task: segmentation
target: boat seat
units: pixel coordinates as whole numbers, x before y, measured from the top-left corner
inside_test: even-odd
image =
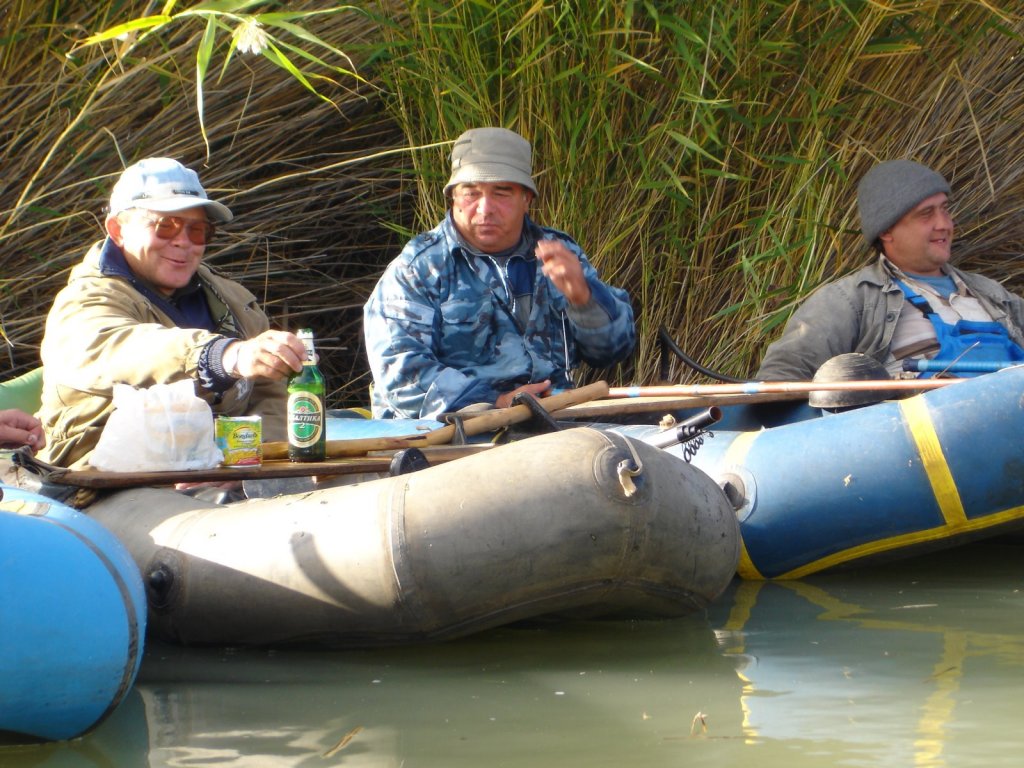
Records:
[[[16,408],[32,415],[39,410],[41,403],[42,380],[43,368],[40,366],[16,377],[0,383],[0,410]]]

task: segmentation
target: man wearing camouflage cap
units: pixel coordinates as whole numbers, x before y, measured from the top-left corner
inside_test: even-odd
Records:
[[[917,162],[903,159],[879,163],[870,169],[858,186],[858,205],[864,239],[878,254],[878,259],[858,271],[816,290],[792,315],[781,338],[769,346],[757,375],[760,380],[809,380],[823,363],[835,356],[852,352],[863,353],[881,363],[892,376],[949,374],[959,376],[976,375],[1002,363],[1024,361],[1024,301],[989,278],[955,269],[949,263],[955,226],[949,210],[950,186],[942,175]]]
[[[538,190],[532,178],[531,144],[512,130],[490,127],[467,130],[456,140],[451,154],[452,174],[443,191],[450,204],[448,214],[435,228],[412,239],[386,269],[364,308],[364,331],[373,384],[372,404],[374,417],[432,418],[480,403],[506,408],[519,391],[543,397],[552,390],[573,387],[571,371],[579,359],[599,368],[626,359],[635,345],[634,315],[625,291],[604,284],[580,247],[567,234],[535,224],[526,213]]]

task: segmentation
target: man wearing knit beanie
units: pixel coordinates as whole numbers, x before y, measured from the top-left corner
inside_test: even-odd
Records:
[[[858,186],[857,199],[862,231],[865,241],[879,250],[885,250],[877,245],[879,236],[890,228],[925,199],[941,195],[942,203],[946,202],[950,193],[949,185],[943,176],[928,167],[910,160],[895,160],[877,164],[866,173]],[[948,226],[952,231],[952,220]]]
[[[842,353],[863,353],[881,364],[894,377],[945,375],[963,376],[974,375],[1024,361],[1024,301],[989,278],[956,269],[949,264],[955,226],[949,210],[950,185],[940,173],[908,158],[876,163],[858,184],[857,200],[864,240],[877,254],[876,260],[854,273],[819,288],[793,313],[781,337],[769,346],[757,375],[760,380],[810,380],[824,362]]]
[[[578,360],[602,368],[627,358],[635,344],[633,312],[626,291],[604,284],[579,245],[563,232],[534,223],[527,212],[538,191],[532,171],[532,147],[524,137],[503,127],[486,127],[467,130],[455,140],[451,153],[451,175],[443,190],[450,207],[447,216],[432,230],[414,237],[385,271],[364,308],[364,336],[373,380],[372,403],[374,417],[432,418],[469,407],[507,407],[519,392],[542,397],[554,390],[573,387],[572,371]]]

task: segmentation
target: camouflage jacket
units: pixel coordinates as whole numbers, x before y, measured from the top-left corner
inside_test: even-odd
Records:
[[[525,384],[550,379],[554,388],[572,388],[571,372],[579,360],[600,368],[627,358],[636,343],[633,313],[626,291],[603,284],[581,248],[564,233],[524,221],[534,239],[558,239],[580,259],[593,297],[585,307],[574,308],[538,267],[535,271],[532,308],[525,328],[517,322],[510,304],[508,274],[495,260],[469,253],[459,245],[450,214],[437,227],[412,239],[385,271],[364,308],[364,331],[373,384],[372,404],[374,417],[433,418],[473,403],[494,403],[498,395]]]

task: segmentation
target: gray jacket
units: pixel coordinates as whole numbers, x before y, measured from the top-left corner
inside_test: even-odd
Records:
[[[830,358],[843,353],[856,352],[871,356],[884,366],[889,356],[892,339],[905,297],[880,259],[851,274],[820,287],[799,306],[788,321],[782,336],[768,347],[756,378],[767,381],[799,381],[812,379],[817,369]],[[994,320],[1006,327],[1012,340],[1024,347],[1024,300],[1008,291],[993,279],[947,267],[948,271],[961,278],[975,297],[984,305]]]

